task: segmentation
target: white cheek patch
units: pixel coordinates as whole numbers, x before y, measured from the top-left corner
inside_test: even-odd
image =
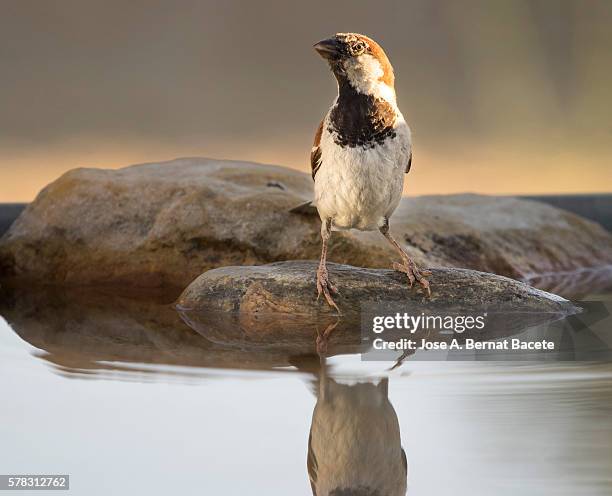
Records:
[[[377,59],[371,55],[367,54],[349,58],[345,63],[345,69],[350,80],[355,84],[362,84],[368,81],[378,81],[383,77],[384,73],[381,65]]]
[[[384,75],[384,71],[379,61],[371,55],[367,54],[354,57],[349,59],[344,62],[344,68],[348,79],[351,85],[357,92],[382,98],[391,103],[395,103],[395,91],[381,80]]]

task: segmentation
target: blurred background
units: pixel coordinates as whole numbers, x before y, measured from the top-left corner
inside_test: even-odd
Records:
[[[406,191],[409,195],[468,191],[495,194],[586,193],[611,191],[612,127],[612,1],[549,0],[444,0],[312,2],[179,0],[167,1],[0,0],[0,56],[2,95],[0,99],[0,202],[30,201],[42,187],[68,169],[81,166],[114,168],[141,162],[166,160],[181,156],[201,156],[258,161],[309,170],[309,154],[314,131],[336,93],[335,82],[324,63],[311,48],[313,43],[338,31],[356,31],[370,35],[382,44],[395,67],[399,105],[414,131],[414,160]]]

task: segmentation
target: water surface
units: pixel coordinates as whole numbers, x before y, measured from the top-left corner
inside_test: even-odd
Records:
[[[324,470],[330,459],[346,458],[357,471],[351,475],[403,492],[401,446],[407,459],[407,495],[469,494],[474,495],[603,495],[612,494],[612,364],[585,362],[530,363],[408,361],[389,373],[390,362],[362,362],[354,352],[330,357],[323,366],[316,357],[227,348],[213,344],[186,326],[173,309],[164,304],[105,297],[74,305],[60,298],[47,297],[12,301],[0,322],[0,465],[2,473],[70,473],[72,493],[87,495],[128,494],[264,494],[268,495],[311,494],[307,459],[317,459],[319,485],[335,485],[344,469]],[[609,316],[598,323],[598,330],[612,329]],[[381,425],[391,426],[370,440],[366,433],[382,431]],[[378,450],[365,448],[384,438]],[[335,425],[335,436],[323,435]]]

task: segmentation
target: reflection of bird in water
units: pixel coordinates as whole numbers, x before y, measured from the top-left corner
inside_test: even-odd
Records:
[[[323,368],[318,387],[318,400],[313,413],[309,442],[307,464],[313,495],[318,496],[382,496],[405,495],[407,485],[407,465],[405,453],[401,446],[400,431],[396,413],[388,398],[388,379],[382,379],[377,385],[372,383],[360,383],[352,385],[341,384],[327,377]]]

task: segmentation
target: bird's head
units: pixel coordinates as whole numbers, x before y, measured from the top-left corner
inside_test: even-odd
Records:
[[[395,102],[394,79],[393,69],[384,51],[380,45],[367,36],[355,33],[338,33],[332,37],[321,41],[315,44],[314,48],[320,56],[327,60],[340,85],[347,84],[360,93],[376,95]]]

